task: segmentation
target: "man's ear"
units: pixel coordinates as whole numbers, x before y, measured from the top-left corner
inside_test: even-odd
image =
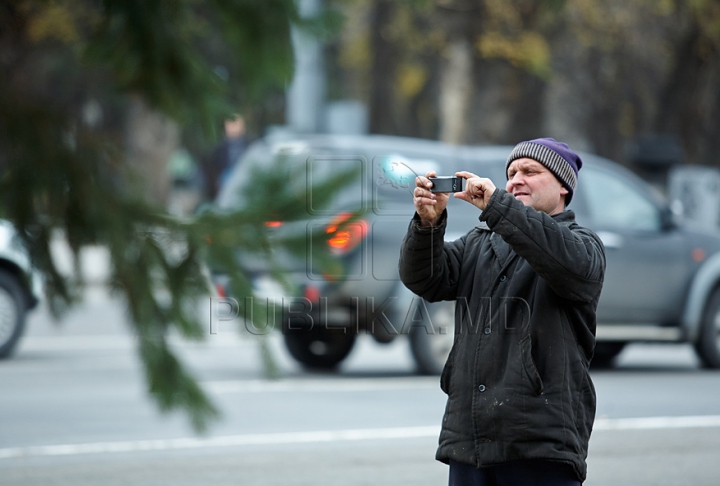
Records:
[[[567,207],[568,203],[567,196],[569,193],[568,189],[563,185],[561,185],[561,187],[560,194],[563,200],[563,207]]]

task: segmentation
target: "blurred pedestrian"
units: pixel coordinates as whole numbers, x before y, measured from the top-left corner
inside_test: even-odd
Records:
[[[588,370],[595,346],[596,308],[602,288],[605,266],[604,247],[595,233],[576,224],[573,211],[566,209],[576,189],[581,160],[566,144],[547,138],[519,143],[511,152],[506,167],[508,179],[504,190],[496,187],[491,180],[464,171],[455,174],[465,180],[465,190],[453,196],[476,206],[486,227],[476,227],[454,242],[444,242],[449,195],[430,192],[432,172],[417,178],[413,201],[416,211],[402,246],[400,276],[410,290],[429,301],[456,300],[455,342],[441,376],[441,387],[448,397],[436,458],[450,465],[450,485],[578,485],[585,480],[587,451],[596,409],[595,392]]]
[[[224,121],[225,139],[215,148],[206,164],[205,171],[205,175],[207,190],[207,196],[209,200],[214,200],[220,189],[226,181],[230,173],[241,157],[247,148],[245,119],[239,114],[235,114]]]
[[[193,213],[201,202],[205,188],[205,181],[202,171],[191,153],[185,147],[180,147],[171,155],[168,166],[172,182],[172,188],[170,192],[168,207],[170,213],[180,216],[185,216]]]

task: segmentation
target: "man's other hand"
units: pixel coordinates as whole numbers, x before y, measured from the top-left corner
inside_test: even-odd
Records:
[[[415,178],[416,186],[413,192],[413,200],[416,211],[420,218],[422,226],[435,226],[439,221],[441,216],[447,205],[449,199],[449,195],[445,193],[432,193],[430,189],[433,184],[428,178],[437,176],[435,171],[428,171],[425,177],[419,176]]]
[[[490,179],[480,177],[469,172],[462,171],[455,173],[456,176],[466,179],[465,190],[454,194],[454,197],[468,202],[479,208],[480,210],[484,210],[496,188]]]

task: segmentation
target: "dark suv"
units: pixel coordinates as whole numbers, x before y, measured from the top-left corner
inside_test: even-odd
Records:
[[[451,175],[462,169],[492,179],[498,187],[505,187],[504,164],[512,146],[456,146],[433,141],[384,136],[274,135],[254,142],[217,198],[218,207],[227,209],[241,204],[244,191],[251,191],[250,174],[259,167],[270,168],[280,160],[303,168],[307,176],[307,221],[304,228],[278,228],[278,231],[303,231],[316,236],[318,227],[324,228],[328,247],[342,265],[337,273],[317,272],[310,252],[304,261],[287,255],[277,255],[301,294],[291,297],[270,279],[266,263],[250,255],[240,255],[254,280],[257,294],[270,298],[283,308],[282,331],[290,355],[307,367],[326,368],[337,366],[350,352],[358,333],[367,333],[383,344],[407,334],[420,373],[439,373],[453,343],[454,302],[428,303],[410,293],[400,282],[397,267],[400,245],[414,210],[412,202],[415,175],[433,169],[440,175]],[[594,364],[609,364],[626,343],[640,341],[693,342],[704,365],[720,368],[720,233],[687,230],[675,222],[671,211],[650,186],[619,165],[591,154],[581,154],[584,164],[570,209],[575,211],[579,223],[596,231],[606,246],[607,258],[605,283],[598,310],[597,344]],[[329,205],[313,208],[313,182],[352,168],[360,174],[355,182],[339,193]],[[446,240],[460,237],[479,222],[477,208],[451,197]],[[341,223],[357,212],[363,217],[345,225]]]

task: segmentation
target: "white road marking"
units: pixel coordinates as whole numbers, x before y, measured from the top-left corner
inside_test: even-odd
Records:
[[[720,427],[720,415],[712,416],[678,416],[635,418],[626,418],[618,419],[598,418],[595,422],[593,429],[595,431],[610,430],[639,430],[662,429],[692,428],[715,427]]]
[[[0,459],[34,456],[55,456],[102,453],[150,451],[258,445],[270,445],[371,440],[380,440],[414,438],[438,436],[440,426],[420,426],[415,427],[368,429],[359,429],[286,433],[251,434],[205,438],[183,438],[171,439],[71,444],[43,446],[35,446],[0,449]]]
[[[435,377],[412,377],[410,378],[381,378],[371,379],[357,378],[325,380],[321,379],[315,380],[308,379],[278,380],[242,380],[220,381],[208,381],[200,384],[208,391],[219,394],[228,393],[257,393],[280,392],[359,392],[370,391],[422,389],[436,389],[440,393],[439,378]]]
[[[136,338],[129,334],[91,335],[26,336],[20,344],[22,349],[35,352],[56,351],[99,351],[132,350],[137,346]],[[175,336],[170,336],[167,341],[174,346],[193,349],[208,349],[233,347],[242,348],[250,348],[258,345],[251,337],[242,336],[238,334],[227,333],[220,335],[208,335],[204,341],[194,341]]]
[[[134,452],[231,447],[253,445],[272,445],[310,443],[326,443],[367,440],[388,440],[414,438],[437,437],[440,430],[439,425],[410,427],[362,429],[256,434],[249,434],[204,438],[191,437],[171,439],[106,442],[0,448],[0,459],[8,459],[24,457],[55,456],[108,453]],[[720,415],[710,416],[655,417],[614,419],[600,418],[595,422],[594,431],[638,430],[691,428],[720,427]]]

